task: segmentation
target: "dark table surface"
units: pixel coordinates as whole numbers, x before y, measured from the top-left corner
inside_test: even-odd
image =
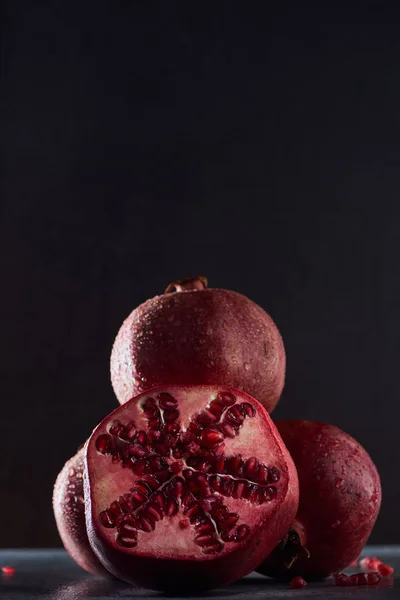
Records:
[[[137,589],[118,581],[95,578],[84,573],[68,556],[63,550],[0,550],[0,566],[11,566],[16,570],[13,575],[0,574],[0,600],[44,600],[48,599],[63,600],[86,598],[101,600],[105,598],[143,598],[164,596],[162,594],[148,590]],[[334,598],[349,598],[382,600],[400,598],[400,578],[396,573],[400,573],[400,546],[371,546],[365,549],[363,555],[375,556],[395,567],[395,572],[395,576],[383,579],[378,586],[336,587],[332,579],[310,584],[303,590],[291,590],[288,584],[277,583],[254,573],[232,585],[212,591],[200,597],[204,598],[241,600],[245,598],[258,599],[272,598],[276,599],[299,598],[327,599]],[[360,569],[349,569],[348,573],[360,571]]]

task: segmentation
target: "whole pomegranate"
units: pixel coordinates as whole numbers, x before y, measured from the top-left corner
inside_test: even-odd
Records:
[[[53,493],[53,508],[56,522],[59,533],[66,550],[77,564],[90,573],[97,575],[110,576],[97,558],[90,546],[86,531],[83,484],[83,460],[84,452],[83,448],[67,462],[57,477]]]
[[[262,405],[244,392],[223,386],[164,386],[151,389],[117,408],[95,429],[86,446],[85,475],[86,522],[90,545],[106,569],[119,578],[143,587],[164,591],[208,589],[229,583],[251,572],[276,545],[295,518],[298,502],[297,474],[292,461],[273,423]]]
[[[370,534],[379,512],[381,501],[381,489],[380,480],[376,467],[363,447],[350,436],[336,427],[316,422],[294,421],[280,421],[276,425],[295,463],[299,475],[300,499],[298,512],[290,530],[274,551],[257,569],[261,573],[274,577],[291,578],[301,575],[307,580],[323,578],[340,571],[357,559]]]
[[[111,380],[116,396],[121,404],[152,386],[178,384],[221,384],[241,389],[259,400],[270,413],[275,407],[283,390],[285,375],[285,350],[279,331],[270,317],[261,307],[239,293],[222,289],[207,289],[207,280],[201,276],[170,283],[164,294],[148,300],[133,311],[124,322],[114,342],[111,357]]]

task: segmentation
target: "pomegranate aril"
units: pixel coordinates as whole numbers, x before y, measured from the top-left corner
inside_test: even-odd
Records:
[[[219,392],[216,397],[216,400],[222,404],[224,406],[228,407],[232,406],[236,403],[236,399],[234,395],[228,392]]]
[[[202,510],[197,502],[192,502],[186,509],[185,507],[184,513],[190,520],[194,519],[202,514]]]
[[[119,421],[115,421],[109,429],[109,433],[114,436],[118,436],[123,427]]]
[[[214,529],[213,525],[209,522],[204,522],[195,525],[197,531],[199,535],[208,535],[214,533]]]
[[[225,505],[221,505],[212,510],[212,517],[217,520],[222,520],[229,514],[229,510]]]
[[[139,459],[132,458],[131,460],[132,464],[132,470],[135,474],[140,476],[141,475],[145,473],[145,472],[148,468],[148,463],[143,458]]]
[[[350,586],[354,586],[358,585],[358,575],[356,574],[348,576],[348,580],[347,585]]]
[[[195,542],[200,546],[203,547],[208,546],[212,546],[217,541],[215,535],[199,535],[195,538]]]
[[[223,544],[220,542],[218,542],[214,544],[213,545],[204,547],[202,548],[202,552],[205,554],[215,554],[222,551],[223,547]]]
[[[209,427],[203,431],[201,437],[201,444],[207,447],[213,447],[220,444],[224,441],[224,436],[223,432],[218,429],[214,427]]]
[[[161,392],[157,397],[157,398],[159,402],[159,406],[163,409],[175,408],[176,407],[178,403],[176,399],[174,398],[169,394],[165,392]]]
[[[237,429],[233,428],[229,423],[224,422],[219,425],[219,428],[226,437],[232,438],[236,437],[237,433]]]
[[[162,493],[164,492],[158,492],[152,496],[152,500],[153,500],[158,504],[161,509],[164,509],[166,500],[165,495]]]
[[[220,487],[220,493],[224,495],[225,496],[231,496],[234,488],[234,480],[228,477],[223,477],[222,480]]]
[[[255,480],[260,484],[264,484],[268,483],[269,474],[269,470],[267,466],[261,464],[259,467],[256,478]]]
[[[155,418],[154,418],[149,421],[148,425],[151,430],[158,430],[161,426],[161,422],[159,419]]]
[[[239,407],[238,406],[234,406],[227,411],[225,419],[226,421],[234,426],[239,426],[243,423],[244,417]]]
[[[154,449],[157,453],[158,454],[164,457],[169,456],[170,453],[170,449],[168,445],[164,443],[160,442],[158,444],[158,442],[154,444]]]
[[[232,476],[242,476],[243,474],[243,460],[239,457],[234,456],[232,457],[231,457],[225,461],[225,471]]]
[[[9,566],[3,566],[2,565],[1,570],[4,575],[10,576],[14,574],[15,573],[15,569],[13,567]]]
[[[218,491],[220,491],[221,487],[222,479],[220,476],[216,475],[209,477],[209,482],[213,490]]]
[[[164,515],[162,510],[159,505],[155,502],[152,502],[146,506],[144,510],[144,515],[149,517],[156,522],[162,519]]]
[[[346,574],[342,573],[340,573],[335,576],[335,585],[344,587],[349,585],[349,578]]]
[[[243,403],[238,406],[240,406],[240,410],[243,416],[252,418],[256,415],[256,411],[254,407],[249,403]]]
[[[175,498],[170,498],[169,497],[166,503],[165,512],[166,516],[170,517],[175,516],[178,512],[179,507],[178,502]]]
[[[139,521],[140,528],[144,531],[144,532],[149,533],[155,529],[155,523],[153,519],[148,515],[146,517],[142,516]]]
[[[248,482],[241,480],[237,481],[235,481],[234,484],[232,493],[232,497],[236,499],[238,499],[242,498],[246,483]]]
[[[229,531],[225,531],[221,533],[221,539],[225,542],[234,542],[235,540],[235,532],[230,530]]]
[[[296,576],[298,577],[293,578],[290,583],[290,588],[293,589],[305,589],[303,588],[307,587],[307,582],[300,576]]]
[[[133,507],[130,494],[125,494],[119,498],[119,504],[121,508],[124,513],[129,513],[132,511]]]
[[[133,500],[136,504],[137,505],[143,504],[146,500],[146,496],[145,496],[136,490],[134,490],[131,494],[132,502]]]
[[[253,479],[257,477],[259,468],[259,463],[256,457],[252,457],[248,459],[247,459],[244,465],[244,469],[243,472],[246,477],[250,479]]]
[[[276,487],[270,486],[262,490],[261,498],[263,502],[266,501],[270,501],[276,497],[277,493]]]
[[[131,444],[128,449],[128,452],[131,457],[140,458],[145,456],[146,452],[144,448]]]
[[[229,513],[226,517],[221,520],[218,521],[218,529],[221,531],[230,531],[236,524],[239,519],[239,515],[236,513]]]
[[[190,520],[187,518],[185,518],[179,521],[179,525],[181,529],[187,529],[190,525]]]
[[[357,576],[357,584],[360,585],[367,585],[368,583],[368,581],[367,574],[363,573],[358,573]]]
[[[277,483],[280,479],[280,471],[274,466],[273,466],[269,468],[268,483]]]
[[[155,400],[152,398],[150,397],[145,399],[142,405],[142,409],[145,413],[149,411],[154,411],[152,410],[157,409],[157,406]]]
[[[367,581],[368,585],[375,585],[379,583],[381,579],[381,577],[379,573],[377,572],[372,572],[367,574]]]
[[[102,434],[97,438],[96,443],[96,449],[102,454],[107,454],[111,453],[112,449],[112,441],[110,435],[106,434]]]
[[[377,568],[379,573],[382,577],[387,577],[391,576],[394,572],[394,568],[389,565],[381,563],[382,564],[379,564]]]
[[[136,440],[135,440],[138,444],[142,446],[146,445],[147,441],[147,436],[145,432],[141,431],[137,433]]]
[[[250,532],[250,528],[246,524],[242,524],[236,529],[235,536],[235,540],[236,542],[240,542],[246,539]]]
[[[125,536],[118,534],[116,538],[117,543],[122,546],[126,548],[132,548],[136,546],[137,546],[137,537],[133,537]]]
[[[100,513],[99,516],[101,522],[104,527],[111,528],[115,527],[116,523],[116,518],[109,510],[105,510]]]
[[[160,485],[160,481],[154,475],[150,474],[145,474],[147,475],[143,475],[142,479],[153,492],[157,490],[158,489]]]
[[[175,410],[165,410],[163,415],[165,424],[166,423],[172,423],[176,421],[179,417],[179,411]]]
[[[179,473],[182,469],[183,465],[183,461],[179,460],[180,461],[175,461],[175,462],[170,464],[170,468],[171,472],[175,474]]]

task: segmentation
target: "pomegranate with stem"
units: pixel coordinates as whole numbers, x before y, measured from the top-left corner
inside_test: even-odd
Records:
[[[334,426],[310,421],[289,420],[277,422],[276,425],[295,463],[299,475],[300,499],[298,512],[290,530],[272,553],[256,570],[268,576],[289,579],[296,576],[304,576],[307,580],[324,578],[349,566],[360,554],[374,526],[381,505],[381,487],[378,472],[370,457],[361,445],[349,435]]]
[[[251,572],[276,545],[293,522],[298,504],[298,481],[293,462],[268,414],[260,403],[242,391],[222,386],[162,386],[147,391],[116,409],[95,429],[86,446],[85,476],[86,525],[91,546],[106,569],[119,578],[143,587],[159,590],[205,590],[229,583]]]
[[[58,476],[53,490],[53,509],[58,530],[65,548],[75,562],[85,570],[95,575],[109,576],[109,574],[97,558],[90,546],[86,530],[83,483],[83,463],[84,451],[82,447],[75,456],[68,460]]]
[[[241,389],[259,400],[270,413],[279,400],[284,385],[285,373],[285,350],[279,331],[269,315],[259,306],[246,297],[236,292],[223,289],[207,288],[207,280],[203,277],[193,277],[169,285],[163,295],[151,298],[134,310],[124,322],[114,342],[111,357],[111,380],[116,396],[121,404],[152,386],[178,384],[176,385],[198,384],[225,385]]]

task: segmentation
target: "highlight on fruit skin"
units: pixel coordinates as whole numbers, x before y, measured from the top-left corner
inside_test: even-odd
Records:
[[[76,455],[67,461],[56,480],[53,492],[53,509],[57,527],[62,541],[65,548],[74,561],[82,568],[93,575],[111,576],[98,559],[91,548],[86,531],[83,482],[83,466],[84,449],[80,448]]]
[[[310,421],[287,420],[275,423],[294,461],[298,473],[300,494],[299,509],[291,528],[272,553],[257,569],[261,574],[283,579],[290,579],[296,576],[303,576],[306,580],[320,579],[341,571],[358,558],[374,526],[381,504],[381,487],[379,475],[373,462],[363,447],[349,435],[334,426]]]
[[[271,317],[258,305],[243,295],[233,291],[207,287],[207,279],[199,276],[182,280],[169,285],[164,294],[151,298],[138,307],[126,318],[117,335],[112,349],[110,366],[113,389],[121,404],[152,386],[161,385],[208,385],[220,384],[242,389],[262,403],[268,412],[272,412],[280,397],[284,385],[286,365],[285,350],[281,336]]]
[[[197,591],[211,589],[234,581],[250,573],[276,545],[294,520],[298,505],[298,481],[293,462],[274,424],[261,404],[242,391],[218,385],[214,386],[161,386],[151,389],[120,406],[104,419],[90,437],[85,449],[85,488],[86,522],[89,541],[96,555],[109,572],[121,579],[141,587],[165,591]]]

